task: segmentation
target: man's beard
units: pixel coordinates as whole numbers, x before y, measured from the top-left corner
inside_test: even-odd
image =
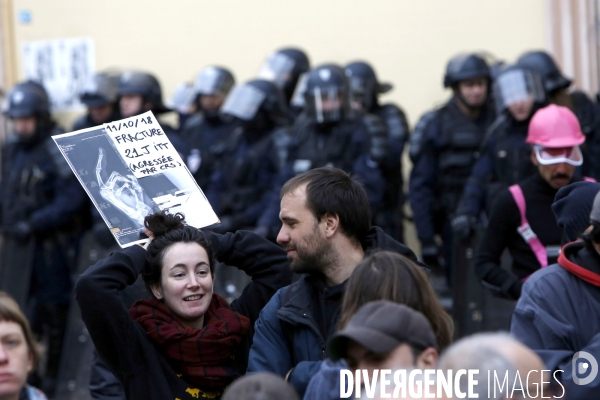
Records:
[[[324,273],[327,268],[336,262],[337,258],[337,254],[331,243],[324,237],[320,237],[316,229],[302,244],[302,248],[296,247],[296,258],[290,258],[290,268],[295,273],[301,274],[306,273],[310,274],[319,273]]]
[[[486,100],[485,102],[485,98],[480,104],[474,105],[468,102],[461,94],[457,94],[457,97],[460,102],[467,108],[472,111],[476,111],[481,109],[485,106]]]

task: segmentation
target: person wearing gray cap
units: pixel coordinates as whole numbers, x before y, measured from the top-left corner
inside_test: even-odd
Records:
[[[352,317],[344,329],[335,334],[329,344],[328,351],[333,360],[345,359],[351,370],[368,370],[371,376],[374,369],[384,369],[413,368],[426,369],[435,368],[438,358],[438,345],[431,325],[424,315],[406,306],[388,301],[374,301],[366,304]]]
[[[598,398],[600,379],[598,375],[598,361],[600,357],[600,183],[580,182],[563,188],[558,192],[552,209],[566,236],[562,240],[576,240],[563,246],[558,263],[536,272],[525,284],[511,321],[511,332],[513,336],[535,351],[542,359],[549,370],[558,371],[556,376],[564,386],[568,398],[579,399]]]

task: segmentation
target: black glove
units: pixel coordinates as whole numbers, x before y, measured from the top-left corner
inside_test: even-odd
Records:
[[[470,236],[474,228],[476,220],[475,217],[470,216],[465,214],[456,216],[452,219],[451,224],[454,234],[457,239],[464,239]]]
[[[441,251],[440,247],[437,243],[433,242],[423,243],[421,252],[423,261],[427,266],[433,270],[438,269],[442,267],[443,263],[441,256]]]
[[[15,224],[11,231],[12,236],[19,240],[24,240],[28,238],[31,234],[32,233],[32,229],[31,224],[25,221],[20,221]]]

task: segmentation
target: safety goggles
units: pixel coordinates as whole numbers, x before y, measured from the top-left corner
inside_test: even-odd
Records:
[[[583,162],[583,157],[579,146],[560,148],[547,148],[535,144],[534,149],[538,162],[543,165],[548,165],[560,163],[567,163],[574,166],[580,166]]]

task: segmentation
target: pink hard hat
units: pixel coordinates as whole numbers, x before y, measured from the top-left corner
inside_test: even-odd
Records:
[[[531,119],[528,129],[527,143],[539,145],[550,148],[559,148],[577,146],[585,142],[585,137],[582,132],[579,122],[575,114],[566,107],[552,104],[537,111]]]

